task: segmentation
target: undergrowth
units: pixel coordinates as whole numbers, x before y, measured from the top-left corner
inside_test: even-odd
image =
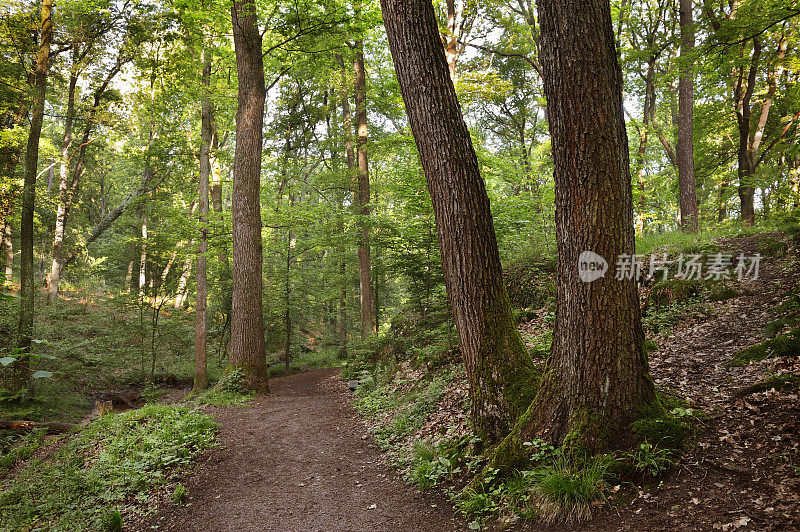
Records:
[[[0,527],[2,531],[33,530],[75,531],[92,530],[122,530],[122,515],[146,513],[151,492],[191,466],[194,456],[213,444],[216,433],[216,423],[207,415],[183,406],[148,405],[140,409],[98,418],[64,444],[50,460],[33,460],[16,476],[0,485],[0,507],[3,517]]]

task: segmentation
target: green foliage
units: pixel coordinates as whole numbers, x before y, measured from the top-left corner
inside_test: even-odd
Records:
[[[171,496],[172,501],[176,503],[176,504],[180,504],[184,502],[187,492],[186,487],[181,483],[177,483],[174,487],[172,491]]]
[[[195,456],[213,444],[217,426],[209,416],[182,406],[149,405],[140,409],[98,418],[76,436],[65,443],[49,461],[33,461],[13,479],[4,485],[0,500],[4,517],[0,530],[36,529],[46,525],[50,530],[105,530],[110,523],[117,523],[121,520],[112,514],[117,510],[108,510],[114,505],[127,504],[127,511],[138,513],[146,512],[149,495],[153,489],[165,483],[176,474],[190,467]]]
[[[10,469],[19,462],[29,459],[34,452],[45,443],[46,429],[37,429],[20,436],[13,434],[3,436],[0,440],[0,472]]]
[[[244,372],[239,368],[235,368],[225,373],[213,387],[196,395],[193,399],[198,403],[219,406],[228,406],[230,405],[242,407],[247,405],[255,395],[254,391],[249,390],[243,385],[244,379]]]
[[[673,465],[672,454],[670,450],[661,448],[653,445],[646,441],[642,441],[636,449],[623,455],[622,459],[631,462],[636,471],[656,477]]]
[[[406,480],[422,489],[429,489],[438,485],[445,479],[452,479],[464,471],[473,468],[477,457],[469,453],[477,441],[471,436],[464,436],[459,438],[445,439],[438,441],[435,445],[423,442],[415,442],[410,459],[410,464],[406,473]]]
[[[788,245],[785,241],[769,238],[764,238],[759,244],[758,252],[762,255],[770,257],[783,258],[788,252]]]
[[[545,523],[552,523],[559,520],[570,521],[582,521],[590,516],[592,502],[602,497],[605,483],[612,461],[611,457],[604,455],[598,455],[587,460],[576,463],[560,458],[549,465],[534,471],[534,492],[537,498],[538,515]]]

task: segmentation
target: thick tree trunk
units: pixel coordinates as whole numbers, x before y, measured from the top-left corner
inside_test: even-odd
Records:
[[[688,61],[693,61],[692,55],[694,48],[694,32],[692,11],[693,5],[691,0],[680,0],[681,58],[685,63],[679,79],[679,105],[677,155],[679,182],[679,202],[681,221],[681,227],[684,232],[696,232],[699,228],[694,166],[693,145],[693,70]]]
[[[201,143],[199,153],[198,200],[200,231],[196,267],[195,355],[194,390],[201,390],[208,387],[207,362],[207,289],[206,254],[208,247],[207,228],[209,208],[209,178],[211,171],[210,149],[212,145],[213,127],[212,107],[210,99],[211,55],[210,50],[205,50],[202,75],[203,95],[201,106]]]
[[[622,79],[615,48],[608,0],[595,0],[567,4],[543,0],[537,5],[542,29],[542,60],[554,157],[554,174],[556,185],[556,223],[559,263],[557,277],[557,318],[551,355],[541,389],[532,408],[527,433],[541,433],[549,441],[560,442],[571,434],[574,444],[593,451],[625,445],[629,424],[637,418],[639,408],[656,400],[645,357],[636,282],[632,279],[618,281],[610,275],[587,284],[578,277],[579,255],[586,250],[597,253],[614,265],[618,257],[635,253],[627,139],[622,113]],[[596,52],[589,57],[584,52],[587,46]]]
[[[476,432],[488,443],[502,439],[528,406],[535,390],[534,366],[518,333],[505,288],[488,197],[468,131],[460,109],[441,42],[432,5],[428,0],[382,0],[381,4],[390,47],[404,101],[427,180],[435,215],[446,287],[460,342],[470,387],[471,416]]]
[[[38,54],[34,79],[34,99],[26,151],[24,180],[22,198],[20,237],[21,250],[20,259],[20,305],[17,346],[21,355],[13,365],[12,390],[29,389],[31,375],[28,354],[31,345],[33,332],[35,287],[33,251],[34,243],[34,218],[35,192],[39,150],[39,143],[42,127],[46,95],[47,75],[52,35],[52,0],[43,0],[41,7],[41,41]]]
[[[374,296],[371,281],[370,236],[371,221],[369,170],[368,163],[368,131],[366,101],[366,77],[363,53],[363,41],[357,40],[355,46],[355,57],[354,61],[355,79],[355,94],[357,142],[358,184],[356,194],[356,206],[358,213],[359,246],[358,250],[361,306],[361,338],[377,333],[374,305]]]
[[[537,4],[541,26],[541,58],[554,160],[557,248],[558,254],[556,322],[552,349],[537,397],[527,413],[501,447],[507,452],[495,454],[495,458],[521,456],[521,442],[540,437],[555,444],[564,443],[568,449],[596,452],[631,445],[630,424],[640,416],[642,408],[657,402],[643,347],[644,342],[636,284],[634,279],[615,280],[613,273],[587,283],[579,277],[580,254],[588,250],[605,258],[611,264],[634,253],[633,215],[627,141],[622,108],[622,78],[616,54],[608,0],[590,0],[569,3],[542,0]]]
[[[261,45],[262,41],[257,24],[256,6],[254,0],[235,0],[231,9],[239,85],[238,104],[236,116],[236,142],[234,164],[232,216],[233,220],[232,311],[230,364],[245,371],[245,386],[258,391],[268,392],[262,309],[262,251],[260,201],[260,182],[263,114],[266,95]]]

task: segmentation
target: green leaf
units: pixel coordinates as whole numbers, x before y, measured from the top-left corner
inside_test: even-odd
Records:
[[[33,373],[32,378],[36,379],[49,378],[53,376],[53,372],[46,371],[42,370],[37,370],[37,371]]]
[[[0,362],[3,366],[7,366],[11,364],[16,361],[16,359],[12,357],[2,357],[4,358],[0,358]]]

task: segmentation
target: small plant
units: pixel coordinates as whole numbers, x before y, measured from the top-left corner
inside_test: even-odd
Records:
[[[560,456],[562,452],[562,448],[556,448],[552,445],[537,438],[530,442],[523,442],[523,446],[529,449],[530,454],[529,457],[532,462],[540,462],[547,461]]]
[[[469,488],[460,494],[455,502],[458,509],[465,518],[469,520],[469,529],[476,530],[481,529],[487,518],[499,509],[493,496],[493,492],[480,491]]]
[[[591,505],[594,501],[603,497],[603,492],[606,486],[605,481],[612,460],[607,456],[600,455],[589,459],[584,463],[573,463],[562,457],[557,458],[549,465],[534,471],[532,475],[534,479],[534,493],[540,516],[547,524],[561,520],[568,521],[582,521],[591,516]]]
[[[624,455],[622,459],[630,461],[638,472],[651,475],[653,477],[657,477],[673,465],[671,454],[668,450],[659,448],[644,440],[635,450]]]
[[[186,497],[187,492],[186,487],[181,483],[177,483],[173,489],[171,496],[172,501],[178,504],[182,504]]]
[[[105,532],[123,532],[123,519],[120,510],[115,508],[106,512],[103,516],[102,521],[102,530]]]

